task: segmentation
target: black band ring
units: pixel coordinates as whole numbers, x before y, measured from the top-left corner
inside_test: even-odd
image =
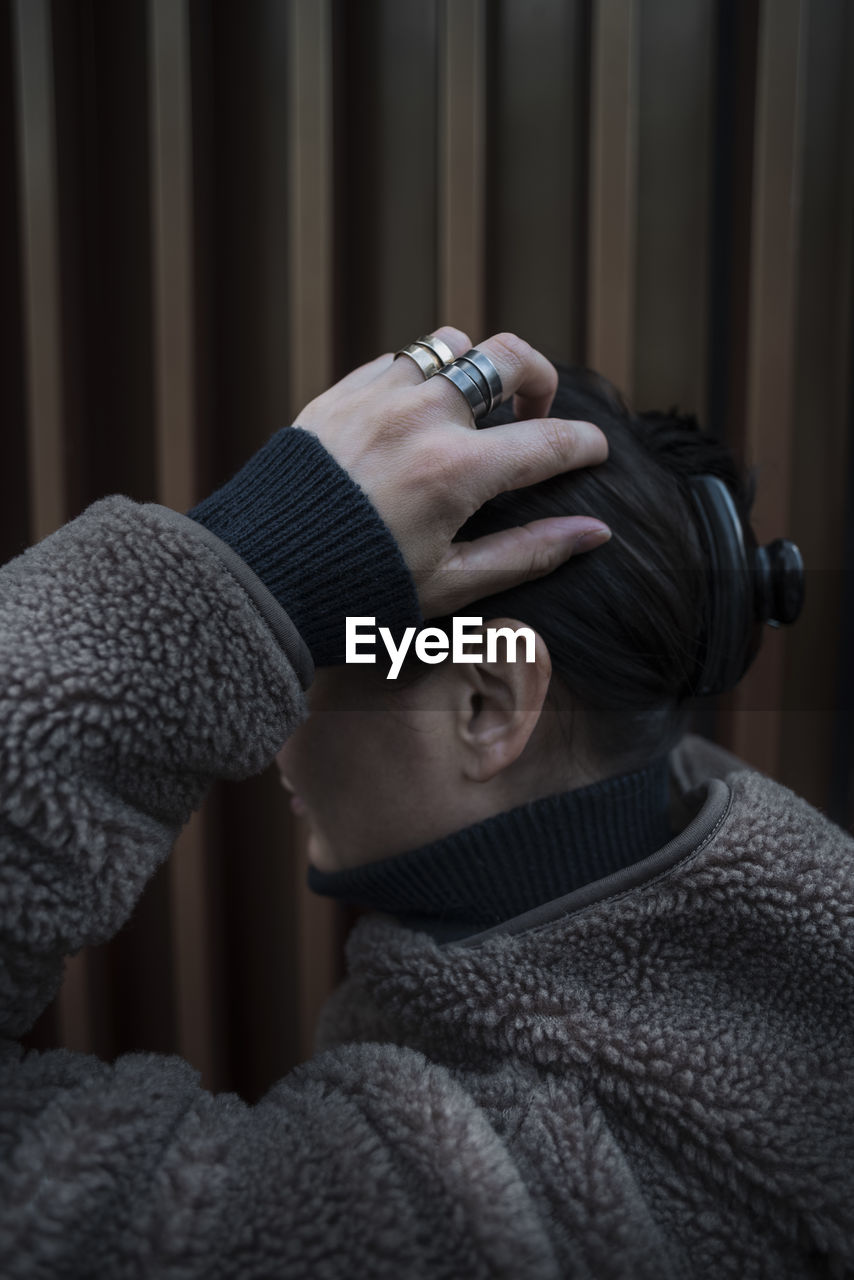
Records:
[[[479,383],[455,361],[439,371],[437,376],[446,378],[453,383],[466,399],[475,422],[488,413],[488,403],[482,391]]]
[[[501,401],[503,393],[503,385],[499,372],[490,358],[477,347],[473,347],[454,362],[463,367],[467,373],[471,367],[477,371],[483,391],[485,400],[488,405],[487,412],[491,412]]]

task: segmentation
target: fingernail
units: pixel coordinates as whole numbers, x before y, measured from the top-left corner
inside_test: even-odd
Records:
[[[606,525],[602,524],[590,528],[581,533],[575,541],[573,547],[573,551],[588,551],[602,545],[610,539],[612,535],[610,528]]]

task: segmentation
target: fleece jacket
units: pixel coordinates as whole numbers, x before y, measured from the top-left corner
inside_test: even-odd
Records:
[[[316,1053],[251,1107],[232,1094],[207,1094],[190,1066],[176,1058],[138,1052],[109,1063],[69,1051],[25,1052],[17,1040],[58,990],[64,956],[116,933],[213,777],[243,778],[263,768],[303,715],[310,661],[298,630],[246,565],[197,522],[158,507],[110,497],[0,571],[0,1272],[6,1278],[108,1277],[486,1280],[846,1277],[854,1271],[854,841],[793,793],[694,737],[682,742],[669,761],[681,833],[642,861],[480,933],[445,942],[376,913],[360,919],[348,942],[348,975],[322,1011]]]

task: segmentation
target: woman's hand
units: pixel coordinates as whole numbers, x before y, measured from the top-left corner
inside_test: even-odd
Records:
[[[438,616],[493,592],[498,572],[502,589],[550,572],[571,555],[587,533],[586,550],[608,538],[595,518],[579,516],[544,520],[467,543],[452,543],[453,536],[475,511],[496,494],[535,483],[561,472],[602,462],[609,452],[605,436],[593,424],[546,417],[557,387],[557,372],[545,357],[515,335],[503,333],[478,344],[500,373],[506,398],[513,394],[516,417],[527,420],[482,431],[474,430],[471,412],[462,394],[444,377],[425,379],[413,361],[385,355],[355,370],[306,406],[295,424],[313,432],[368,496],[398,542],[415,582],[424,617]],[[472,345],[466,334],[446,326],[436,332],[459,357]]]

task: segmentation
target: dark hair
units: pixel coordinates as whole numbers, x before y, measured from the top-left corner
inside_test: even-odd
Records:
[[[730,451],[691,416],[670,412],[632,413],[609,381],[586,369],[559,366],[559,389],[550,415],[595,422],[609,439],[609,460],[598,466],[566,473],[540,484],[498,496],[471,518],[457,536],[468,539],[551,515],[585,514],[600,518],[612,528],[612,541],[592,552],[575,558],[546,577],[493,595],[463,612],[517,618],[539,631],[548,646],[554,668],[584,719],[588,748],[599,759],[628,766],[672,745],[684,732],[688,702],[697,690],[699,647],[706,605],[706,571],[687,478],[705,473],[720,477],[731,491],[749,543],[754,542],[748,519],[754,492]],[[484,421],[483,428],[513,419],[506,405]]]

